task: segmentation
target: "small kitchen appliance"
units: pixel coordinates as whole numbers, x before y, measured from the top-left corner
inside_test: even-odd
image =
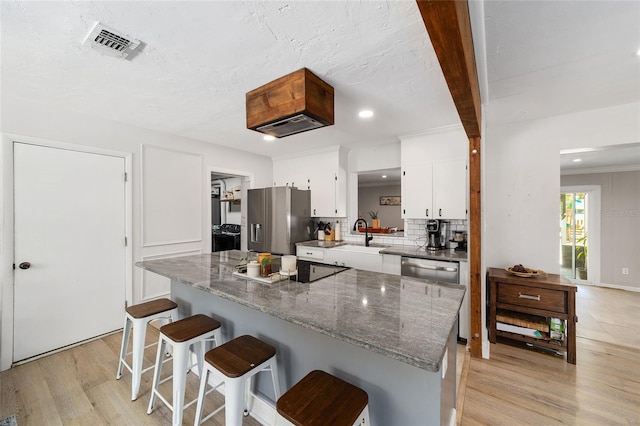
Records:
[[[449,233],[449,223],[448,221],[438,220],[439,224],[440,244],[441,249],[447,249],[450,247],[448,235]]]
[[[427,237],[427,244],[426,249],[430,251],[434,251],[442,249],[441,245],[440,220],[430,219],[426,221]]]

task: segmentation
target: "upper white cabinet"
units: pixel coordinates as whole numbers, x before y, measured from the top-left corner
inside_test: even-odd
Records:
[[[293,156],[273,158],[273,166],[274,186],[294,186],[300,189],[311,189],[311,211],[313,217],[346,217],[347,174],[346,169],[347,158],[345,149],[337,146],[326,149],[309,152]]]
[[[467,179],[467,154],[468,140],[462,128],[431,133],[402,139],[401,144],[402,190],[402,216],[406,219],[412,218],[433,219],[466,219]]]
[[[402,166],[401,185],[402,218],[418,218],[433,217],[433,163],[424,163],[422,164],[408,164]]]

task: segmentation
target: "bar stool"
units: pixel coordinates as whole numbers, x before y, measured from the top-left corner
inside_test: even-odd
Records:
[[[341,426],[368,425],[370,422],[367,393],[363,390],[324,371],[314,370],[308,374],[290,389],[277,401],[276,406],[277,413],[296,426],[322,426],[326,425]]]
[[[225,408],[225,426],[241,426],[243,415],[248,415],[247,398],[251,391],[251,380],[253,376],[263,371],[270,371],[276,400],[280,394],[280,390],[276,357],[276,348],[252,336],[244,335],[208,351],[205,355],[204,373],[201,378],[194,425],[199,425]],[[223,383],[225,388],[225,403],[201,420],[205,396],[221,386]],[[209,373],[215,371],[224,375],[224,380],[206,392]]]
[[[153,365],[143,370],[142,367],[144,356],[144,350],[149,347],[156,345],[156,343],[145,346],[146,329],[149,322],[156,320],[160,320],[164,322],[171,320],[176,321],[178,317],[177,303],[165,298],[155,300],[127,307],[125,314],[125,321],[118,368],[116,378],[119,380],[122,376],[123,366],[132,373],[132,400],[136,400],[139,390],[141,379],[141,374],[153,368]],[[132,352],[127,352],[132,327],[133,329],[133,348]],[[128,365],[125,359],[130,353],[132,356],[132,366]]]
[[[183,410],[195,402],[195,399],[184,405],[186,378],[187,371],[194,365],[188,366],[190,345],[195,345],[195,349],[199,375],[202,376],[205,342],[214,340],[217,346],[222,343],[221,326],[220,322],[205,315],[197,314],[161,327],[150,401],[147,414],[152,414],[156,396],[172,411],[172,424],[178,426],[182,424]],[[173,347],[173,374],[160,382],[161,370],[164,362],[162,359],[167,343]],[[158,390],[158,385],[173,378],[173,398],[172,405]]]

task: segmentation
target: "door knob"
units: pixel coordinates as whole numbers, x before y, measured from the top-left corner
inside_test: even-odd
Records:
[[[25,270],[30,268],[31,264],[28,262],[23,262],[19,264],[19,268]]]

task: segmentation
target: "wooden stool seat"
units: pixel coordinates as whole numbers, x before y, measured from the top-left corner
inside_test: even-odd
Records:
[[[269,344],[249,335],[243,335],[227,342],[208,351],[204,357],[204,372],[201,377],[195,420],[195,425],[199,425],[215,415],[223,409],[225,410],[225,426],[241,426],[243,417],[249,415],[249,396],[254,395],[251,390],[252,377],[262,372],[270,372],[274,391],[274,402],[280,395],[280,389],[275,348]],[[206,395],[223,385],[225,403],[203,418],[203,411],[204,399]],[[216,379],[220,378],[223,380],[207,391],[208,382],[210,373],[218,373]]]
[[[276,355],[276,349],[272,346],[250,335],[243,335],[215,348],[212,349],[205,354],[205,361],[214,367],[226,376],[232,378],[236,378],[242,376],[259,365]]]
[[[160,328],[160,332],[173,341],[176,342],[182,343],[221,327],[221,323],[218,321],[206,315],[198,314],[187,318],[165,325]]]
[[[277,401],[276,408],[278,413],[292,423],[299,426],[326,425],[336,426],[341,425],[350,426],[354,424],[368,405],[368,396],[365,391],[326,372],[315,370],[308,374],[290,389]]]
[[[153,412],[156,396],[172,411],[172,426],[182,426],[183,409],[198,401],[194,400],[185,404],[186,373],[195,365],[189,365],[190,357],[190,349],[192,345],[196,356],[198,374],[202,376],[204,365],[205,342],[212,341],[217,345],[222,342],[221,323],[207,315],[197,314],[165,325],[160,328],[159,339],[151,395],[147,411],[148,415]],[[172,358],[173,366],[173,374],[169,377],[160,380],[162,374],[163,358],[168,344],[174,349]],[[160,393],[158,386],[171,378],[173,379],[173,398],[172,403]]]
[[[139,304],[130,306],[126,308],[126,312],[134,318],[145,318],[162,312],[169,311],[178,307],[178,305],[170,299],[163,298]]]

